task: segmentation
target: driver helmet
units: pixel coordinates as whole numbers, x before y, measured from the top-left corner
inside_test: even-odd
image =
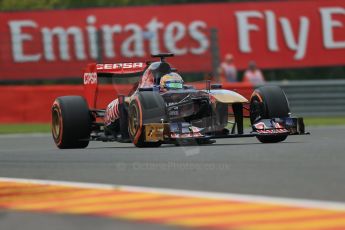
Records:
[[[178,73],[172,72],[170,73],[165,75],[161,77],[160,82],[160,87],[161,89],[172,90],[183,89],[183,83],[184,83],[182,78]]]

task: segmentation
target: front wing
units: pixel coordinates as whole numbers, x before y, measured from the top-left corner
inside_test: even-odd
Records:
[[[162,141],[168,143],[178,140],[204,140],[209,139],[232,138],[247,137],[264,136],[297,135],[306,135],[311,133],[305,132],[305,128],[303,118],[293,118],[289,117],[287,118],[283,118],[261,119],[256,122],[252,125],[252,131],[248,133],[237,133],[239,134],[221,133],[217,132],[213,133],[203,133],[201,129],[194,127],[187,123],[181,122],[180,124],[174,123],[169,124],[167,123],[155,123],[145,124],[145,141],[149,142],[153,142]]]

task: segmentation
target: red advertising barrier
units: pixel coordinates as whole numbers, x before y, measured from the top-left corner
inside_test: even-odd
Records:
[[[50,122],[51,110],[51,106],[56,97],[68,95],[84,95],[83,86],[59,85],[61,86],[0,86],[0,103],[1,107],[0,112],[0,123],[16,123],[39,122]],[[107,104],[117,97],[117,92],[112,86],[102,85],[100,87],[97,105],[98,108],[105,108]],[[248,98],[249,98],[253,90],[252,85],[245,83],[236,83],[232,84],[226,84],[223,88],[231,89],[234,90]],[[124,87],[117,91],[124,91],[125,91],[132,86],[129,85]],[[204,88],[200,83],[199,87]]]
[[[210,29],[215,28],[218,32],[218,42],[221,56],[231,52],[235,57],[236,66],[244,70],[249,60],[255,60],[261,68],[280,68],[318,66],[345,65],[345,0],[293,0],[282,1],[231,3],[189,4],[161,6],[129,7],[46,11],[14,12],[0,12],[0,80],[78,77],[84,66],[101,58],[104,63],[143,61],[149,59],[150,53],[167,52],[175,53],[177,57],[170,61],[182,72],[211,72],[212,55]]]
[[[0,103],[1,107],[0,112],[0,123],[38,122],[46,122],[50,121],[50,109],[53,102],[56,97],[64,95],[83,95],[83,86],[0,86]]]

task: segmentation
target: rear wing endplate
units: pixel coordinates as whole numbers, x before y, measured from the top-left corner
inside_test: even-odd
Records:
[[[142,62],[134,62],[132,63],[122,63],[104,64],[100,64],[92,63],[87,65],[86,69],[84,69],[83,78],[84,89],[85,97],[90,108],[95,108],[97,99],[98,89],[98,77],[111,77],[115,76],[120,77],[126,77],[126,76],[138,73],[138,74],[144,72],[147,67],[147,64]]]

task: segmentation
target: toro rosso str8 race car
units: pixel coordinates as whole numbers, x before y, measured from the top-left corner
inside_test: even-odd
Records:
[[[57,98],[54,102],[52,108],[52,136],[58,148],[86,148],[91,140],[105,141],[131,142],[138,147],[158,147],[162,144],[173,144],[177,145],[190,144],[207,144],[214,143],[216,138],[256,137],[261,143],[275,143],[283,141],[290,135],[296,135],[305,134],[303,119],[292,117],[290,113],[289,103],[283,90],[276,86],[264,86],[256,89],[249,100],[234,91],[222,89],[220,85],[212,85],[209,80],[205,82],[205,89],[198,90],[191,86],[185,85],[181,77],[177,72],[165,59],[174,55],[172,54],[158,54],[151,57],[160,58],[160,61],[147,63],[89,64],[83,75],[85,97],[79,96],[65,96]],[[104,109],[96,108],[99,79],[104,78],[128,77],[139,74],[141,77],[128,95],[120,95]],[[251,123],[251,131],[244,133],[243,118],[249,118]]]

